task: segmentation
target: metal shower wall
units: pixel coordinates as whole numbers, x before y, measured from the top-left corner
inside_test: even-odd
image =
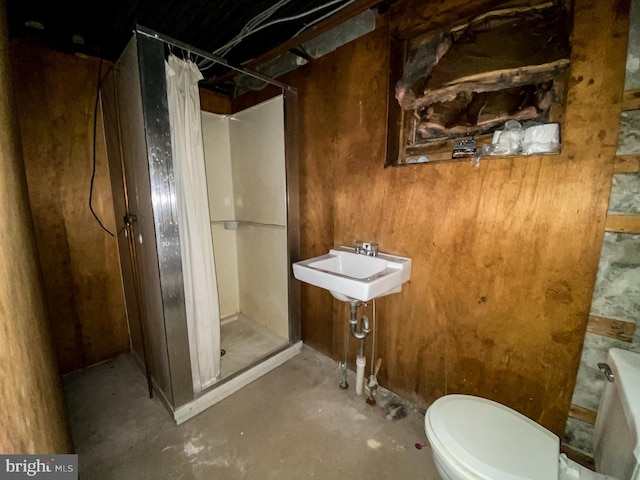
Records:
[[[166,81],[164,61],[164,42],[145,36],[137,35],[143,114],[145,126],[149,172],[156,238],[155,245],[157,252],[167,349],[170,371],[173,407],[178,407],[194,399],[192,380],[183,281],[182,259],[178,226],[178,208],[175,187],[173,162],[171,150],[171,133],[169,120]]]
[[[107,153],[108,151],[113,203],[116,219],[123,219],[132,208],[143,216],[142,206],[136,204],[139,196],[137,188],[129,198],[129,190],[125,182],[125,170],[124,157],[134,158],[144,156],[146,148],[142,118],[141,98],[139,84],[137,51],[135,38],[103,81],[100,89]],[[118,229],[117,234],[121,275],[131,342],[132,351],[140,363],[144,363],[148,381],[150,377],[150,363],[149,350],[146,345],[144,331],[141,321],[145,316],[143,311],[144,305],[138,300],[141,296],[142,281],[131,256],[122,252],[130,252],[133,247],[128,230],[124,227]],[[135,172],[130,170],[126,175],[130,184],[135,182]],[[149,388],[151,394],[152,384]]]
[[[108,154],[114,195],[123,281],[132,338],[132,346],[140,361],[142,347],[138,332],[145,330],[150,361],[148,365],[156,388],[170,408],[174,409],[193,400],[193,394],[182,272],[182,264],[177,219],[177,207],[173,174],[164,64],[164,42],[145,36],[134,36],[101,89],[106,111],[116,109],[116,126],[106,126]],[[135,216],[133,227],[142,295],[137,299],[134,288],[132,261],[127,249],[125,215]],[[139,321],[137,313],[142,305],[143,319]],[[127,201],[123,204],[118,197],[122,191]]]

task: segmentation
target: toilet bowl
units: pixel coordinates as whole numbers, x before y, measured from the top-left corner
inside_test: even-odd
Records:
[[[425,430],[430,443],[435,464],[443,480],[514,480],[597,479],[640,480],[640,441],[637,436],[640,431],[640,354],[613,348],[609,353],[608,363],[614,373],[615,381],[606,385],[596,425],[594,456],[598,473],[589,470],[559,455],[559,438],[551,432],[523,415],[497,402],[469,395],[447,395],[435,401],[429,408],[425,416]],[[610,447],[605,446],[609,438],[615,438]]]

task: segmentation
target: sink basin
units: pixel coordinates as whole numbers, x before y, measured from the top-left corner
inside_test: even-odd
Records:
[[[344,246],[330,250],[328,254],[297,262],[293,264],[293,271],[295,278],[301,281],[329,290],[334,297],[342,301],[351,301],[355,300],[368,301],[372,299],[401,291],[403,283],[409,280],[411,269],[411,259],[384,253],[380,253],[374,257],[356,253],[354,248]]]

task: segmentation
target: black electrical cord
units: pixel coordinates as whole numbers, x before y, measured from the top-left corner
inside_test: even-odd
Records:
[[[93,128],[93,163],[92,174],[90,183],[89,202],[89,207],[92,214],[104,231],[108,233],[110,236],[114,237],[113,233],[105,227],[95,212],[92,205],[92,200],[94,183],[96,172],[96,148],[97,126],[97,118],[100,95],[100,89],[102,70],[102,58],[100,58],[99,63],[97,84],[96,97],[94,109]]]

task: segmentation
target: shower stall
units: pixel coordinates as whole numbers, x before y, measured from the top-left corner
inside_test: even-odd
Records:
[[[132,353],[146,375],[150,395],[157,394],[180,424],[296,355],[301,349],[299,285],[293,278],[290,265],[299,258],[299,235],[296,118],[297,94],[295,89],[274,80],[226,64],[223,60],[140,26],[101,86],[101,97],[110,172],[118,231],[118,242]],[[202,152],[202,157],[186,158],[181,145],[179,108],[172,91],[172,82],[181,75],[172,71],[196,57],[219,63],[271,84],[267,100],[240,111],[222,114],[196,111],[197,121],[186,128],[186,134],[201,139],[188,148]],[[184,190],[202,191],[201,197],[184,194]],[[173,55],[174,49],[184,53],[184,62]]]

